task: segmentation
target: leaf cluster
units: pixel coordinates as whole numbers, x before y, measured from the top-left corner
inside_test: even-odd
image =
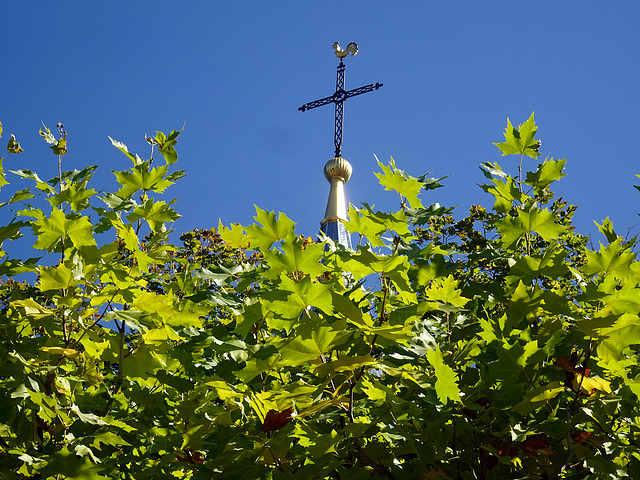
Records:
[[[519,157],[518,176],[512,176],[495,162],[481,165],[492,207],[472,206],[465,218],[455,219],[452,209],[424,202],[423,196],[437,194],[441,179],[413,177],[390,161],[377,175],[383,187],[399,195],[399,211],[384,213],[367,204],[351,209],[347,229],[359,238],[355,250],[298,234],[287,215],[256,208],[255,224],[185,232],[180,246],[172,245],[166,225],[179,217],[171,202],[156,199],[184,174],[174,170],[178,132],[148,138],[153,155],[145,161],[120,142],[111,142],[134,163],[129,170],[113,172],[120,185],[115,192],[98,194],[88,186],[96,167],[64,173],[46,183],[28,169],[15,173],[36,187],[15,192],[2,206],[23,205],[9,224],[0,228],[1,240],[19,240],[23,230],[33,232],[33,247],[56,261],[20,260],[2,252],[0,300],[4,320],[0,330],[0,399],[0,468],[6,478],[239,478],[379,479],[632,478],[639,476],[640,316],[640,269],[634,250],[636,239],[622,239],[607,219],[599,228],[607,241],[594,251],[572,225],[573,207],[550,190],[564,174],[565,161],[548,158],[527,171],[522,157],[539,158],[533,115],[516,129],[509,121],[500,152]],[[17,280],[25,271],[37,276],[35,281]]]

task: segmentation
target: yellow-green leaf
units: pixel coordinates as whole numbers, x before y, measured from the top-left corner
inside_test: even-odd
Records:
[[[453,369],[444,363],[442,352],[437,345],[435,350],[429,350],[426,355],[428,361],[435,370],[436,380],[435,388],[438,398],[442,403],[446,404],[448,400],[461,403],[460,392],[457,382],[457,376]]]

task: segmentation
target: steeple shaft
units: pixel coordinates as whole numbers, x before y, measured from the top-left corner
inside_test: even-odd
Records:
[[[350,179],[352,172],[352,168],[349,162],[343,158],[339,157],[334,157],[325,164],[324,171],[325,177],[330,184],[330,191],[324,218],[321,223],[321,231],[330,238],[342,244],[347,248],[351,248],[351,243],[350,236],[344,227],[342,222],[348,220],[346,207],[347,203],[344,191],[344,184]]]

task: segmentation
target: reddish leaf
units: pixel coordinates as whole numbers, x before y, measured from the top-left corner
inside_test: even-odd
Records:
[[[177,462],[181,462],[195,464],[202,464],[204,461],[204,455],[200,452],[189,449],[182,452],[185,454],[178,453],[176,457]]]
[[[264,422],[261,427],[261,430],[266,433],[270,431],[274,431],[278,430],[282,428],[288,423],[292,420],[293,407],[292,409],[291,407],[280,412],[276,412],[275,410],[270,410],[267,414],[265,418]]]
[[[527,437],[524,441],[519,444],[520,448],[526,453],[527,457],[533,458],[537,458],[539,453],[544,453],[548,457],[552,457],[556,454],[550,447],[549,443],[544,435],[536,435]]]
[[[578,373],[582,373],[577,369],[575,367],[575,363],[574,363],[562,356],[559,356],[557,360],[553,363],[568,372]]]
[[[578,430],[571,434],[571,440],[578,444],[589,446],[593,450],[602,445],[603,441],[603,436],[595,434],[591,432],[580,430]]]

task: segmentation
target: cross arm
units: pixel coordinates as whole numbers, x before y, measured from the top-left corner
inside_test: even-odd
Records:
[[[336,91],[333,95],[307,103],[298,108],[299,111],[304,111],[332,103],[340,103],[348,98],[376,90],[383,86],[380,82],[375,84],[371,84],[348,91],[340,90]]]
[[[373,91],[378,89],[384,85],[380,83],[375,83],[377,84],[372,84],[361,87],[345,92],[345,99],[348,98]]]
[[[305,111],[311,109],[331,103],[334,103],[334,95],[327,97],[307,103],[298,108],[299,111]]]

